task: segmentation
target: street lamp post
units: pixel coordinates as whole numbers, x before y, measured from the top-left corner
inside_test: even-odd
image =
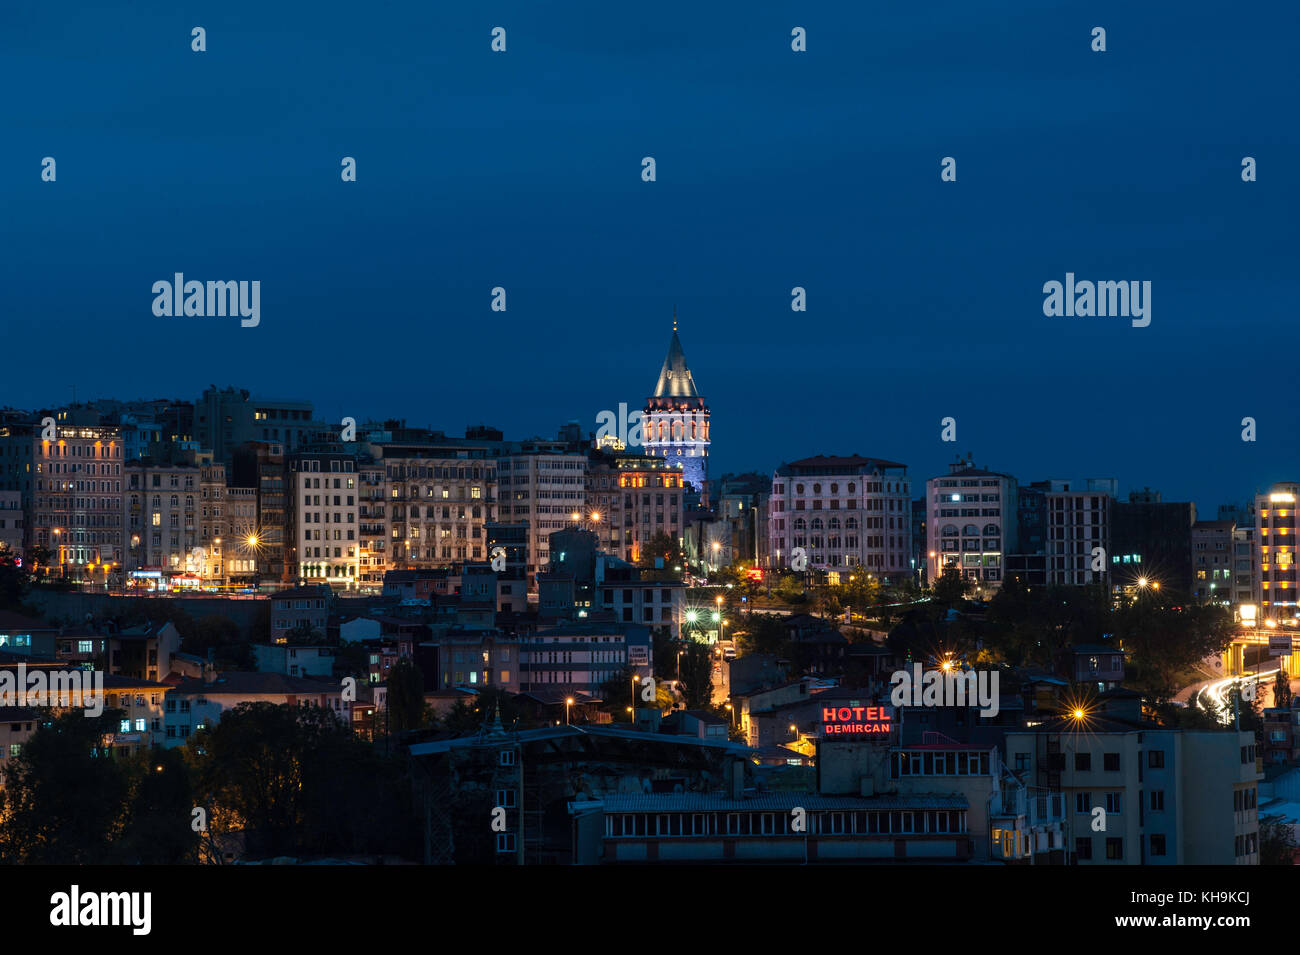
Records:
[[[566,711],[566,717],[565,722],[566,726],[570,725],[570,708],[574,701],[575,700],[571,697],[565,699]]]
[[[634,673],[631,680],[631,701],[632,705],[629,707],[630,717],[630,722],[635,722],[636,685],[639,681],[639,675]]]

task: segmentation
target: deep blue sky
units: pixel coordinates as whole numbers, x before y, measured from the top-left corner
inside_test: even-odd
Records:
[[[1104,474],[1209,508],[1300,473],[1296,391],[1297,32],[1296,3],[1121,2],[713,3],[144,2],[84,5],[13,0],[0,7],[0,190],[5,361],[0,404],[29,407],[101,396],[196,397],[209,383],[313,400],[324,418],[394,416],[455,432],[483,420],[515,436],[553,434],[561,422],[645,399],[663,361],[675,302],[690,366],[713,409],[713,471],[762,469],[808,454],[858,452],[906,461],[918,480],[939,473],[957,450],[1024,480]],[[244,330],[234,319],[154,318],[150,286],[180,270],[190,278],[262,281],[262,325]],[[1080,278],[1153,281],[1153,320],[1044,318],[1042,284],[1070,271]],[[340,182],[340,157],[357,157],[359,182]],[[958,444],[941,444],[939,420],[957,417]],[[792,286],[808,288],[809,312],[790,312]],[[957,157],[958,182],[940,182],[940,157]],[[489,311],[490,288],[507,288],[509,312]],[[790,29],[807,27],[809,52],[790,52]],[[1242,156],[1259,160],[1259,182],[1240,181]],[[40,182],[41,157],[57,158],[58,183]],[[1258,443],[1239,440],[1244,415],[1259,420]],[[508,30],[508,53],[489,51],[492,27]],[[208,52],[190,52],[190,29],[206,27]],[[1108,52],[1091,52],[1090,29],[1107,28]],[[658,182],[640,181],[644,155],[658,159]]]

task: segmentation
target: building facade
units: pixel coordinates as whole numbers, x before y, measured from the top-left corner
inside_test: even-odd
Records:
[[[927,525],[927,569],[930,582],[935,584],[947,568],[957,568],[963,577],[985,587],[999,588],[1006,574],[1006,555],[1017,552],[1018,486],[1013,476],[977,468],[970,460],[959,460],[951,465],[947,475],[930,479],[926,485]]]
[[[1300,483],[1278,483],[1269,492],[1257,495],[1255,500],[1256,534],[1255,592],[1258,596],[1262,618],[1276,620],[1297,617],[1297,594],[1300,590],[1300,574],[1296,562],[1296,504],[1300,491]]]
[[[832,571],[861,567],[881,577],[897,578],[911,574],[911,492],[905,464],[851,454],[845,457],[816,456],[784,464],[774,473],[769,504],[768,529],[770,555],[775,567],[791,567],[796,548],[802,548],[808,568]]]
[[[295,567],[299,583],[326,583],[335,589],[356,590],[359,585],[358,494],[356,460],[350,455],[338,452],[310,451],[291,454],[289,460],[290,498],[292,502],[286,561]]]

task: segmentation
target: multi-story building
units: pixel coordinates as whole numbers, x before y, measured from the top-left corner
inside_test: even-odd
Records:
[[[681,466],[683,478],[707,499],[708,477],[708,457],[710,442],[710,412],[705,399],[699,394],[690,371],[678,336],[675,313],[672,339],[653,395],[648,398],[644,414],[644,445],[646,454],[663,459],[669,466]]]
[[[557,449],[510,453],[497,462],[497,474],[500,491],[500,517],[503,522],[527,522],[529,526],[526,571],[530,588],[535,587],[535,574],[550,562],[549,535],[575,523],[590,520],[586,498],[586,479],[588,460],[586,453]]]
[[[794,548],[802,548],[809,568],[835,572],[861,567],[881,577],[898,578],[911,575],[911,492],[905,464],[855,455],[837,457],[820,455],[783,464],[774,473],[769,508],[768,531],[772,561],[776,567],[789,567]]]
[[[24,522],[21,491],[13,490],[0,490],[0,551],[7,551],[12,555],[22,558],[23,550],[23,542]]]
[[[1297,594],[1300,590],[1300,574],[1296,562],[1296,506],[1300,483],[1278,483],[1268,492],[1257,495],[1255,500],[1257,549],[1255,591],[1258,595],[1262,616],[1266,619],[1277,620],[1297,617]]]
[[[386,466],[367,455],[362,455],[357,462],[358,496],[359,587],[364,592],[374,592],[383,588],[385,575],[389,569],[387,564],[389,528],[387,524],[386,483]]]
[[[1083,481],[1053,480],[1046,482],[1047,524],[1047,582],[1051,584],[1080,586],[1104,580],[1104,576],[1111,566],[1108,556],[1111,552],[1110,525],[1111,506],[1117,492],[1117,482],[1113,479],[1093,479]]]
[[[1046,791],[1063,793],[1066,798],[1067,848],[1071,863],[1085,865],[1238,865],[1259,863],[1257,784],[1263,775],[1258,771],[1254,733],[1243,731],[1190,731],[1104,716],[1086,716],[1082,722],[1071,717],[1053,719],[1028,730],[1006,734],[1008,760]]]
[[[163,716],[166,695],[172,687],[167,683],[137,677],[111,674],[104,677],[105,708],[120,710],[117,731],[106,741],[114,751],[125,754],[148,750],[162,745],[164,739]]]
[[[382,506],[388,546],[385,567],[392,569],[416,569],[438,567],[468,560],[481,561],[487,558],[485,525],[497,518],[497,463],[489,456],[487,443],[470,440],[449,439],[437,432],[399,432],[392,441],[371,441],[366,446],[376,465],[382,465],[385,493],[383,503],[370,498],[368,531],[372,531],[382,518],[375,516]]]
[[[39,547],[51,552],[47,566],[76,579],[104,581],[124,561],[123,512],[123,448],[118,428],[73,422],[87,416],[58,411],[50,415],[38,415],[26,422],[12,422],[0,426],[0,489],[20,492],[22,496],[24,548]],[[41,417],[54,419],[54,438],[47,441]]]
[[[222,547],[228,556],[256,562],[252,579],[275,582],[292,580],[297,569],[287,563],[285,553],[289,508],[287,465],[282,444],[263,442],[248,442],[235,449],[233,466],[227,479],[232,487],[252,488],[256,491],[257,511],[254,527],[247,531],[239,527],[232,528],[235,550],[233,554],[229,545]]]
[[[642,580],[638,569],[604,557],[597,557],[595,564],[595,579],[592,591],[592,602],[595,608],[612,612],[616,620],[653,627],[666,627],[673,640],[679,639],[686,616],[686,589],[684,584],[677,580],[666,581]],[[711,629],[716,632],[721,628],[715,626]],[[708,610],[700,610],[702,616]]]
[[[337,683],[292,676],[274,672],[228,672],[218,673],[206,672],[205,678],[185,680],[172,688],[165,698],[163,743],[166,748],[182,747],[193,733],[217,724],[224,713],[243,703],[265,702],[277,705],[304,706],[314,705],[333,712],[343,725],[351,725],[350,705],[342,700],[342,686]]]
[[[315,631],[322,635],[326,634],[333,600],[332,589],[327,585],[306,585],[280,591],[271,595],[270,631],[272,644],[285,644],[288,633],[300,628],[304,631]]]
[[[520,649],[519,691],[536,695],[579,693],[598,697],[601,685],[628,666],[643,677],[651,674],[653,664],[650,628],[636,624],[614,623],[582,623],[557,626],[523,638]]]
[[[1134,592],[1145,579],[1183,600],[1194,593],[1194,584],[1192,567],[1193,537],[1192,527],[1196,520],[1196,504],[1189,502],[1162,502],[1157,491],[1130,492],[1128,502],[1114,501],[1109,506],[1110,543],[1107,553],[1107,565],[1112,592]]]
[[[1233,598],[1236,560],[1234,551],[1235,525],[1230,521],[1197,521],[1191,528],[1191,554],[1193,577],[1192,596],[1199,601],[1229,605]]]
[[[258,526],[258,498],[256,489],[247,487],[225,487],[224,492],[224,522],[226,526],[225,534],[214,543],[214,552],[221,566],[220,574],[223,583],[236,584],[250,584],[258,574],[256,547],[252,539],[256,535]]]
[[[289,497],[292,502],[285,551],[286,562],[294,566],[298,583],[324,582],[336,589],[357,590],[359,566],[357,463],[352,455],[334,451],[301,451],[289,455]]]
[[[164,576],[197,575],[205,569],[203,557],[198,553],[202,494],[200,467],[187,464],[156,464],[147,459],[127,462],[125,468],[124,518],[129,539],[125,563],[127,575],[147,571],[160,571]]]
[[[973,461],[960,459],[950,465],[948,474],[927,480],[927,569],[930,583],[937,582],[947,568],[957,568],[962,576],[984,587],[1000,588],[1006,569],[1005,556],[1016,552],[1018,539],[1018,486],[1013,476],[974,467]]]
[[[1258,578],[1257,567],[1258,552],[1256,548],[1255,537],[1256,530],[1253,526],[1236,526],[1233,532],[1233,541],[1234,569],[1232,598],[1233,604],[1260,604],[1260,595],[1256,588]]]
[[[586,487],[585,510],[573,523],[581,524],[596,532],[601,550],[632,562],[639,561],[645,548],[653,538],[662,535],[679,544],[684,530],[684,513],[683,473],[654,456],[595,450],[591,454],[585,475]]]
[[[216,460],[229,464],[233,463],[236,450],[248,442],[258,442],[281,446],[289,451],[298,449],[316,438],[328,426],[313,418],[312,404],[308,401],[278,400],[253,397],[247,390],[209,387],[194,405],[194,437],[203,448],[211,449]]]
[[[480,630],[451,630],[431,643],[415,647],[415,658],[426,673],[426,686],[431,689],[444,690],[459,687],[478,689],[489,687],[512,693],[519,692],[521,687],[521,639],[493,629]]]
[[[201,575],[205,582],[221,585],[227,577],[224,566],[223,547],[229,538],[226,465],[218,463],[204,462],[200,466],[201,515],[200,519],[199,546],[205,553]]]

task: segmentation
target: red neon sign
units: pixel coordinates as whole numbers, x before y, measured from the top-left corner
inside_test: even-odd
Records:
[[[892,708],[881,706],[843,706],[841,707],[824,707],[822,718],[824,736],[888,735],[892,728]]]

